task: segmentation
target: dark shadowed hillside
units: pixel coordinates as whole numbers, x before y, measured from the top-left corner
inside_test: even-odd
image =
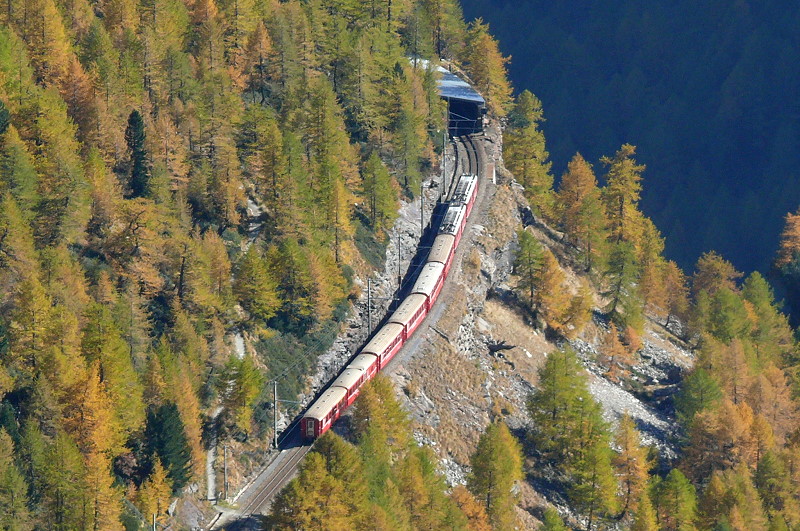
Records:
[[[556,174],[560,174],[576,150],[590,160],[612,153],[623,141],[638,145],[639,160],[648,165],[643,207],[667,236],[667,253],[686,267],[692,265],[702,251],[715,248],[744,270],[767,268],[776,248],[783,214],[796,209],[800,198],[798,171],[800,136],[800,75],[796,66],[800,57],[800,6],[784,2],[710,1],[701,5],[685,0],[673,2],[563,2],[492,0],[464,0],[466,18],[484,17],[507,54],[513,55],[509,73],[517,90],[528,88],[542,99],[547,121],[544,126]]]

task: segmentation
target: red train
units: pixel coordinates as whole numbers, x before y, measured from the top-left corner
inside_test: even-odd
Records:
[[[386,365],[412,335],[428,314],[439,295],[452,265],[454,254],[477,196],[478,176],[465,174],[460,177],[427,260],[411,292],[398,307],[385,325],[376,332],[368,343],[346,367],[323,394],[314,402],[301,419],[301,430],[304,438],[315,439],[324,433],[356,399],[362,386]]]

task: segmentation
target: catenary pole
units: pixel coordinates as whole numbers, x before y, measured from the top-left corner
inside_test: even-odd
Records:
[[[273,418],[273,445],[275,449],[278,449],[278,432],[277,428],[278,420],[278,407],[277,384],[277,380],[273,382],[273,401],[274,405]]]

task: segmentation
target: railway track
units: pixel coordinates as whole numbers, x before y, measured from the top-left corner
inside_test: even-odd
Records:
[[[313,445],[301,437],[299,422],[294,421],[284,433],[279,442],[280,452],[262,473],[234,501],[239,503],[240,509],[227,515],[220,514],[208,529],[227,529],[233,531],[242,531],[262,528],[259,515],[267,515],[273,499],[294,476],[298,466]],[[461,174],[480,174],[482,161],[481,152],[477,147],[472,134],[452,138],[456,158],[452,175],[448,182],[448,188],[444,194],[444,201],[448,200]]]

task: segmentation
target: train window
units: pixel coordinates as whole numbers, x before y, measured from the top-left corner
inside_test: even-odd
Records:
[[[315,421],[313,420],[308,420],[306,424],[306,436],[308,437],[312,437],[314,436],[315,426]]]

